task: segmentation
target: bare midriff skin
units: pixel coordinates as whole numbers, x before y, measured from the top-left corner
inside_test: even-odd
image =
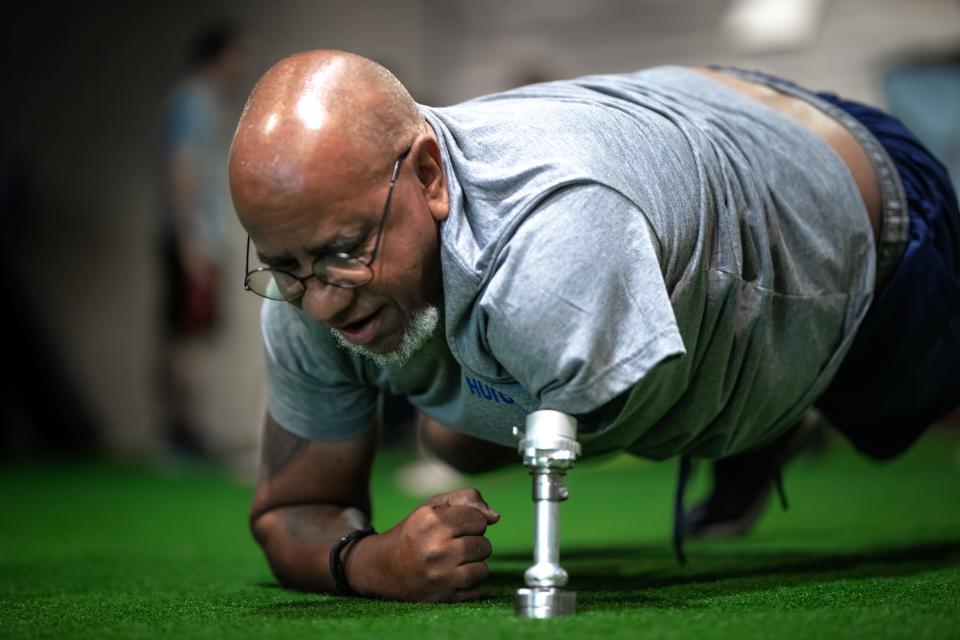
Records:
[[[881,213],[881,197],[874,169],[865,150],[851,133],[834,119],[802,99],[779,92],[765,85],[748,81],[736,76],[702,67],[690,68],[787,117],[803,126],[822,139],[834,149],[849,170],[857,186],[866,207],[875,239],[879,233]]]

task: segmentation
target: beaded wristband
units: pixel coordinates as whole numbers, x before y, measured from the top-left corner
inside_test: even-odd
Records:
[[[345,535],[331,548],[329,562],[330,570],[338,591],[343,595],[355,596],[358,595],[350,586],[346,577],[344,565],[341,556],[342,551],[350,544],[370,535],[377,533],[371,526],[366,528],[353,531]]]

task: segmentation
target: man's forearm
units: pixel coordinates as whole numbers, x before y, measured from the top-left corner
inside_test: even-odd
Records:
[[[282,585],[303,590],[333,592],[337,590],[329,567],[329,554],[332,547],[346,534],[369,525],[371,510],[368,487],[369,469],[375,449],[376,434],[373,430],[353,440],[328,443],[308,440],[283,429],[267,414],[263,434],[261,476],[252,502],[249,521],[253,535],[261,546],[276,577]],[[362,541],[357,541],[340,557],[347,557]]]
[[[274,574],[283,586],[311,591],[338,592],[328,560],[332,549],[345,534],[368,527],[370,515],[369,475],[376,444],[376,433],[372,429],[352,439],[337,441],[308,440],[283,429],[268,415],[265,422],[260,480],[254,494],[250,518],[252,532],[264,550]],[[356,540],[340,553],[349,587],[359,595],[409,601],[463,601],[481,596],[481,585],[490,574],[485,562],[492,549],[484,534],[488,525],[495,523],[500,516],[485,503],[477,490],[467,488],[430,497],[393,527],[378,534]]]
[[[358,509],[327,505],[302,504],[276,507],[253,517],[250,522],[253,534],[264,550],[274,575],[282,586],[308,591],[336,592],[337,588],[334,582],[329,565],[330,550],[341,537],[352,531],[369,526],[368,517]]]

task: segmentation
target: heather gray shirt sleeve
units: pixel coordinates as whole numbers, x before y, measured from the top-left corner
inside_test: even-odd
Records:
[[[642,379],[657,363],[686,353],[658,261],[657,243],[642,212],[618,192],[598,184],[566,188],[549,197],[526,218],[497,257],[495,271],[480,301],[488,317],[486,339],[495,359],[544,407],[575,414],[583,414],[597,409]]]
[[[337,347],[327,328],[312,322],[297,308],[286,302],[264,301],[261,311],[261,325],[266,351],[267,374],[269,389],[269,413],[280,426],[301,437],[319,440],[342,440],[357,436],[374,425],[379,390],[362,382],[362,373],[357,364]]]

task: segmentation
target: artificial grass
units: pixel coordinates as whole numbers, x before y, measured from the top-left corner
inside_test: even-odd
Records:
[[[960,617],[960,432],[931,432],[913,450],[893,463],[877,464],[860,458],[839,440],[824,458],[798,460],[785,474],[791,509],[782,513],[774,504],[752,534],[735,541],[689,543],[689,565],[677,566],[667,539],[676,466],[620,457],[578,464],[569,477],[571,499],[562,506],[562,560],[578,593],[580,613],[575,617],[548,621],[515,620],[511,598],[529,561],[532,525],[529,479],[520,467],[472,480],[503,518],[488,531],[495,550],[487,599],[460,605],[409,604],[298,593],[278,588],[245,527],[250,492],[213,467],[167,475],[142,467],[102,463],[22,465],[0,469],[4,508],[0,517],[0,636],[21,638],[208,637],[253,638],[502,638],[900,638],[957,637]],[[374,479],[377,528],[388,528],[420,501],[396,492],[390,478],[405,456],[387,452],[378,461]],[[702,469],[689,494],[703,490]]]

